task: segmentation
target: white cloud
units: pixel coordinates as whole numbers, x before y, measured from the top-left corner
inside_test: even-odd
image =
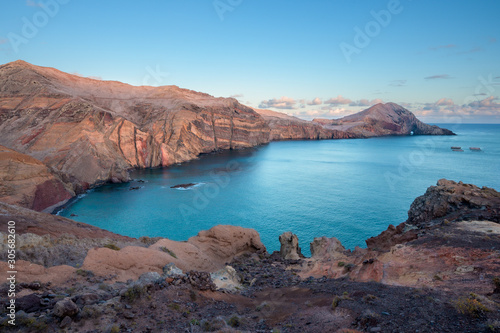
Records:
[[[323,104],[322,100],[318,97],[316,97],[316,98],[309,102],[307,102],[307,105],[319,105]]]
[[[295,109],[297,103],[294,99],[289,97],[284,96],[278,99],[271,99],[266,101],[262,101],[259,105],[259,108],[265,109],[266,108],[289,109]]]
[[[451,99],[442,98],[438,100],[435,104],[435,105],[440,106],[447,106],[454,105],[454,103],[452,99]]]
[[[336,105],[349,104],[353,101],[352,100],[342,97],[344,96],[339,95],[335,98],[331,98],[323,103],[333,105]]]

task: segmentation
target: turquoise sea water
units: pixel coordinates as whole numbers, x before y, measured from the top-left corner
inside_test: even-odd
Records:
[[[60,215],[132,237],[147,236],[161,236],[176,240],[184,240],[218,224],[236,225],[256,229],[269,251],[279,250],[278,236],[287,230],[297,234],[304,253],[309,255],[309,243],[317,236],[337,237],[347,248],[364,247],[367,238],[378,234],[392,224],[396,225],[406,220],[409,207],[413,200],[442,178],[500,189],[500,125],[457,125],[439,125],[456,131],[457,136],[420,136],[375,138],[371,139],[275,142],[257,148],[206,155],[197,160],[168,168],[133,171],[132,177],[137,180],[130,183],[106,185],[91,191],[62,211]],[[188,189],[172,189],[171,186],[194,182],[198,185]],[[450,146],[462,146],[465,152],[452,152]],[[470,151],[468,147],[481,147],[481,152]],[[139,190],[128,190],[139,185]]]

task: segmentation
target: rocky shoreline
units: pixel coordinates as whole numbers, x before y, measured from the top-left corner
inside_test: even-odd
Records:
[[[319,237],[311,243],[311,258],[301,256],[296,236],[290,232],[280,236],[281,251],[268,254],[255,230],[229,226],[218,226],[200,233],[186,242],[177,242],[161,238],[133,239],[59,217],[0,202],[0,223],[5,226],[10,219],[16,221],[18,253],[17,327],[9,327],[6,309],[2,310],[2,330],[16,332],[39,331],[112,332],[337,332],[497,332],[500,328],[500,193],[492,189],[442,179],[411,204],[407,221],[367,240],[367,249],[346,250],[336,238]],[[6,234],[2,230],[0,279],[6,280]],[[1,286],[0,301],[5,305],[8,283]]]

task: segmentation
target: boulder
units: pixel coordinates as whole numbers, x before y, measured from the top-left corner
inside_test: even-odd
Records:
[[[242,287],[241,283],[241,279],[234,268],[230,266],[226,266],[226,267],[218,271],[211,274],[211,278],[217,288],[218,289],[222,289],[232,291],[236,291],[241,289]]]
[[[67,316],[72,317],[76,315],[79,311],[79,309],[77,305],[69,298],[66,298],[62,300],[57,302],[54,307],[53,312],[54,315],[60,318],[63,318]]]
[[[345,249],[344,247],[338,239],[334,237],[330,238],[324,237],[318,237],[313,240],[310,244],[311,258],[322,258],[327,257],[332,259],[338,257],[343,256]]]
[[[280,250],[280,255],[283,259],[290,260],[297,260],[303,257],[301,250],[298,243],[298,239],[297,235],[296,235],[291,232],[285,232],[279,236],[279,240],[281,245]]]

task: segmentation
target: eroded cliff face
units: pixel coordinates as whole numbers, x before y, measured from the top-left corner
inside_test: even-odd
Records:
[[[270,141],[293,140],[300,140],[339,139],[358,138],[363,137],[354,133],[350,133],[337,129],[333,129],[323,126],[322,124],[304,120],[282,113],[269,110],[257,109],[253,109],[258,113],[266,120],[270,128]]]
[[[63,182],[71,183],[76,193],[93,185],[108,181],[120,182],[128,180],[127,169],[164,166],[195,159],[199,154],[224,149],[234,149],[255,146],[269,142],[270,129],[264,119],[251,109],[232,99],[218,98],[173,86],[157,87],[136,87],[117,82],[109,82],[89,79],[67,74],[51,68],[36,67],[20,60],[0,67],[0,144],[38,159],[50,168],[64,177]]]
[[[327,129],[344,131],[352,135],[356,135],[360,137],[368,137],[397,135],[409,135],[413,133],[415,135],[455,135],[452,131],[423,123],[416,118],[414,114],[403,107],[394,103],[389,103],[383,104],[379,103],[363,111],[337,120],[323,119],[314,119],[313,122],[323,125]]]
[[[46,209],[65,201],[75,195],[70,184],[66,184],[56,175],[42,162],[28,155],[16,152],[3,146],[0,146],[0,201],[17,205],[39,211]]]

